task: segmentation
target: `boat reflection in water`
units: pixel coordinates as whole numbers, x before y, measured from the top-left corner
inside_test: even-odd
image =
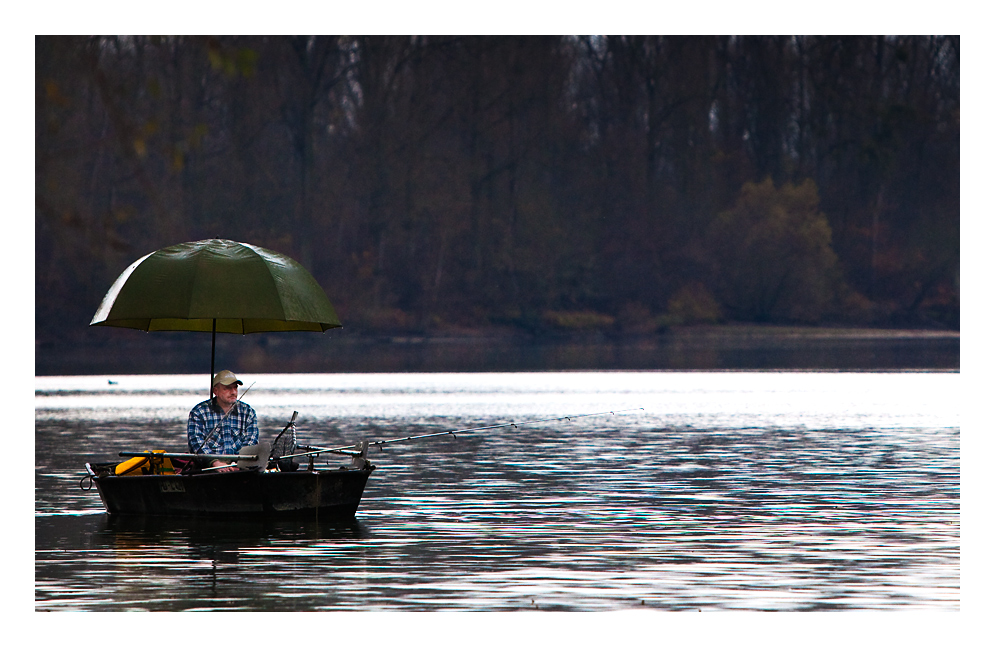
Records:
[[[354,518],[337,520],[319,516],[309,518],[305,516],[287,517],[231,517],[223,518],[208,516],[186,518],[158,516],[105,516],[98,532],[107,534],[117,542],[139,546],[164,543],[191,548],[206,547],[213,551],[218,547],[236,548],[242,546],[256,547],[262,539],[268,542],[283,542],[329,540],[359,540],[369,537],[370,533],[366,526]]]

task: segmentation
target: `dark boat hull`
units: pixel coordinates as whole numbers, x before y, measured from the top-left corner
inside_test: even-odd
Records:
[[[291,472],[270,472],[247,470],[223,473],[218,472],[189,475],[143,475],[131,476],[100,475],[92,477],[108,514],[126,516],[245,516],[268,517],[303,515],[345,519],[354,517],[372,468],[333,470],[306,470]]]

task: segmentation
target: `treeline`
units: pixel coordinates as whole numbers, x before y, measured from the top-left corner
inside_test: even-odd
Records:
[[[85,327],[114,277],[139,256],[172,243],[215,237],[247,241],[291,255],[313,271],[348,326],[362,330],[421,330],[506,323],[531,330],[574,329],[645,332],[702,320],[959,326],[959,38],[948,37],[39,37],[36,41],[36,305],[37,337],[46,338],[48,322]]]

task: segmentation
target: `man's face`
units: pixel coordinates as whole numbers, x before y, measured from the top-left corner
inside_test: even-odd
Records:
[[[214,387],[214,393],[220,406],[227,411],[237,400],[238,396],[238,383],[233,383],[230,385],[223,385],[219,384]]]

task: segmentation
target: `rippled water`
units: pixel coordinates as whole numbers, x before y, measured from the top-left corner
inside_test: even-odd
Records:
[[[260,415],[263,438],[280,430],[294,409],[300,411],[299,438],[314,444],[372,440],[515,421],[636,408],[643,410],[472,433],[393,446],[372,456],[376,469],[353,523],[280,520],[226,522],[107,518],[95,491],[79,490],[85,460],[112,460],[121,449],[183,448],[186,413],[203,396],[205,376],[36,377],[35,609],[39,610],[690,610],[959,609],[960,534],[958,373],[763,373],[571,372],[565,373],[269,375],[239,376],[252,388],[246,399]]]

